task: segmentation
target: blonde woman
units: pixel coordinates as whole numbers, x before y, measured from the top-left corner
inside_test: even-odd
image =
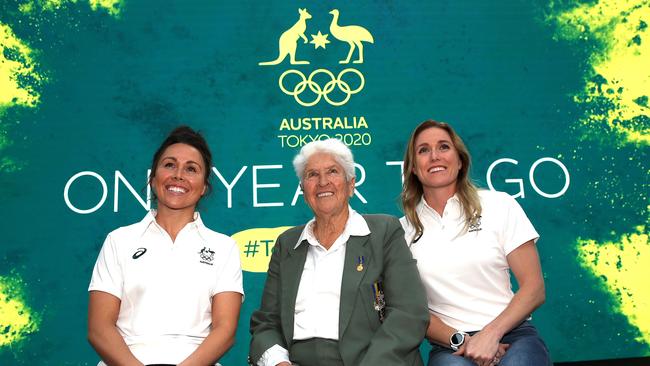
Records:
[[[462,140],[448,124],[430,120],[422,123],[414,130],[407,146],[404,162],[404,185],[401,197],[405,215],[401,220],[407,240],[417,264],[427,294],[430,320],[426,335],[433,346],[427,366],[452,365],[464,366],[511,365],[550,365],[548,351],[532,325],[527,321],[534,310],[544,302],[545,292],[536,243],[539,236],[518,203],[506,193],[477,189],[469,179],[470,155]],[[513,294],[510,281],[511,270],[519,285],[519,290]]]

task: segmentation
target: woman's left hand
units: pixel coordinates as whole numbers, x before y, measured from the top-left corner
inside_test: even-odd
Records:
[[[505,344],[499,343],[500,337],[497,337],[482,331],[471,336],[467,336],[462,348],[453,354],[461,355],[473,361],[479,366],[489,366],[498,364],[498,363],[505,353],[509,345]]]

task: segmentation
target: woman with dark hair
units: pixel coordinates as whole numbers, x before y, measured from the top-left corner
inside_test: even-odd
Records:
[[[536,242],[539,236],[518,203],[506,193],[478,189],[470,180],[469,173],[471,162],[470,155],[462,140],[449,124],[430,120],[422,123],[414,130],[408,143],[404,161],[404,184],[401,197],[405,216],[401,221],[427,293],[430,316],[430,323],[426,335],[433,346],[427,366],[452,365],[458,366],[517,365],[550,365],[548,351],[533,325],[528,322],[531,313],[545,301],[545,292]],[[513,294],[510,281],[510,269],[519,283],[519,290]]]
[[[107,236],[94,268],[89,290],[88,340],[102,359],[101,365],[149,365],[158,364],[181,365],[213,365],[233,344],[243,295],[242,276],[238,247],[233,239],[204,227],[196,207],[203,195],[210,190],[211,154],[203,136],[186,126],[181,126],[172,131],[154,154],[149,182],[157,202],[157,209],[151,211],[138,223],[115,230]]]

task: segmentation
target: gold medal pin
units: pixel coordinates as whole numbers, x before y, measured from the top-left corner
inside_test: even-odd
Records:
[[[363,256],[359,256],[357,262],[357,268],[356,268],[358,272],[359,272],[363,271],[364,267],[365,258]]]

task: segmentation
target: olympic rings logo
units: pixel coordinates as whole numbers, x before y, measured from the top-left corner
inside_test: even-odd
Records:
[[[326,69],[320,69],[314,70],[307,78],[303,73],[298,70],[290,69],[283,72],[279,78],[278,83],[280,88],[285,94],[293,96],[296,101],[301,105],[306,107],[310,107],[315,105],[323,98],[330,104],[334,106],[341,106],[348,102],[351,96],[361,91],[365,85],[365,80],[361,72],[353,68],[348,68],[341,71],[335,78],[333,73]],[[284,78],[291,74],[297,74],[301,80],[291,89],[284,86]],[[353,90],[348,83],[342,79],[348,73],[356,74],[358,78],[358,86]],[[338,101],[330,99],[329,94],[337,88],[346,94],[342,100]],[[307,88],[316,95],[315,99],[307,102],[300,99],[300,96]],[[313,78],[321,73],[327,75],[330,79],[322,88]]]

